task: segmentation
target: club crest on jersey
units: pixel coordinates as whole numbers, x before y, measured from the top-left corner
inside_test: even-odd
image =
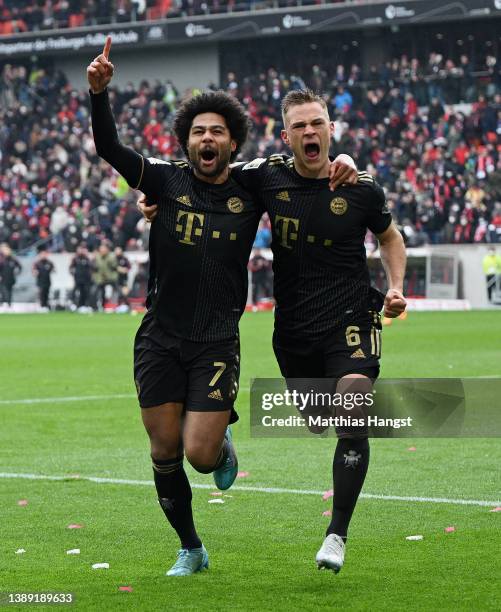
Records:
[[[347,454],[345,452],[344,457],[344,464],[346,468],[350,468],[355,469],[358,465],[360,459],[361,459],[362,455],[353,450],[349,450]]]
[[[229,210],[233,213],[239,213],[243,211],[244,207],[243,201],[240,198],[236,197],[232,197],[227,200],[227,206]]]
[[[341,215],[345,214],[348,208],[348,204],[346,200],[340,197],[337,197],[332,199],[330,206],[331,211],[336,215]]]

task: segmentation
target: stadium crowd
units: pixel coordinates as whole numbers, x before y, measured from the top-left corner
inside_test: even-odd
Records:
[[[458,64],[432,53],[426,66],[403,57],[363,75],[357,66],[335,66],[332,75],[317,65],[303,77],[279,74],[273,67],[251,78],[229,73],[221,86],[242,99],[255,126],[241,159],[287,151],[280,139],[280,99],[288,89],[307,85],[325,93],[337,128],[333,152],[350,152],[361,167],[376,175],[387,191],[389,204],[409,246],[417,246],[427,243],[501,242],[501,100],[499,75],[490,55],[485,60],[485,77],[479,80],[469,75],[469,61],[465,55]],[[145,249],[149,230],[135,208],[135,194],[96,156],[89,124],[88,92],[75,90],[60,71],[5,65],[0,76],[0,239],[16,252],[42,243],[53,252],[75,252],[80,243],[93,253],[104,240],[123,249]],[[172,82],[142,82],[137,89],[131,84],[110,92],[122,140],[147,156],[174,158],[183,156],[170,130],[170,119],[180,98],[190,92],[178,92]],[[266,220],[262,222],[255,245],[266,248],[272,236]]]
[[[0,0],[0,35],[8,36],[20,32],[60,29],[114,23],[125,23],[146,20],[157,20],[166,18],[183,17],[255,10],[327,4],[333,4],[344,0],[192,0]],[[365,0],[358,0],[359,4]]]

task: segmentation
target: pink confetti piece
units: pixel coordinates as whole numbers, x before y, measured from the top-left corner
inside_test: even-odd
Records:
[[[119,586],[119,591],[126,592],[132,592],[133,590],[134,589],[130,586]]]
[[[449,526],[444,529],[445,533],[449,533],[457,531],[455,530],[457,529],[453,526]]]
[[[215,497],[219,497],[223,495],[223,493],[218,491],[219,492],[211,492],[210,495]]]
[[[245,471],[239,471],[237,474],[237,478],[244,478],[249,476],[250,475],[249,472]]]
[[[499,507],[496,507],[490,510],[490,512],[501,512],[501,506],[497,506]]]
[[[410,448],[409,446],[407,450],[410,451],[415,451],[418,449],[414,446],[411,446]]]
[[[322,511],[322,516],[330,517],[332,516],[332,512],[331,510],[327,510],[323,512]]]
[[[334,493],[333,489],[332,489],[325,491],[322,497],[322,498],[324,501],[329,499],[329,498],[333,497]]]
[[[83,525],[79,524],[69,524],[67,528],[70,529],[79,529],[84,527]]]
[[[19,499],[17,503],[18,506],[24,507],[28,505],[28,500],[24,499]]]

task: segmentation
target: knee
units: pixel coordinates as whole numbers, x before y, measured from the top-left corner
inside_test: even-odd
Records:
[[[160,435],[156,436],[150,435],[150,444],[151,456],[161,460],[166,460],[175,458],[182,455],[182,445],[179,440]]]
[[[212,472],[216,463],[218,453],[209,449],[198,446],[185,447],[185,454],[188,461],[195,470],[200,473],[207,474]]]

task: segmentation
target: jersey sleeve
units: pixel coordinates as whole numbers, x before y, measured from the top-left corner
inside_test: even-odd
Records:
[[[257,158],[249,162],[243,162],[235,163],[230,166],[231,170],[231,176],[238,184],[252,195],[254,196],[258,195],[261,187],[264,169],[265,169],[267,160],[266,158]]]
[[[367,227],[375,234],[381,234],[389,227],[392,222],[392,215],[387,205],[386,198],[383,188],[371,177],[369,182],[362,178],[359,173],[359,184],[366,185],[368,194],[367,201]]]
[[[124,145],[120,142],[115,122],[109,101],[107,90],[99,94],[90,94],[92,126],[94,140],[97,154],[108,162],[117,172],[123,176],[131,188],[143,191],[150,202],[159,198],[165,181],[170,173],[175,171],[175,166],[168,162],[152,158],[145,158],[131,148]]]

